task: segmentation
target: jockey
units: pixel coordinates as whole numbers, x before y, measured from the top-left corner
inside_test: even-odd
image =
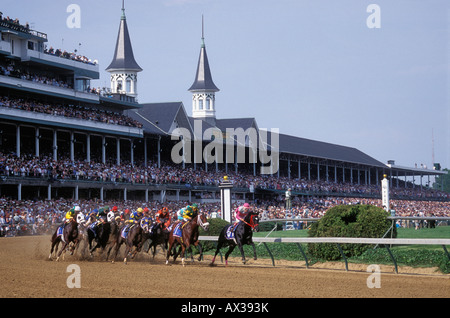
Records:
[[[121,220],[124,221],[128,221],[130,218],[130,211],[129,209],[125,209],[124,211],[120,213]]]
[[[167,207],[162,208],[164,209],[158,211],[156,217],[156,222],[159,224],[161,224],[163,229],[168,227],[170,224],[170,215]]]
[[[250,210],[250,206],[248,203],[244,203],[244,205],[238,207],[235,211],[235,223],[239,223],[241,220],[242,222]]]
[[[65,222],[63,223],[68,223],[74,218],[75,214],[81,211],[81,208],[79,206],[75,206],[75,207],[71,209],[66,213],[65,218]]]
[[[133,224],[138,224],[143,215],[143,210],[142,208],[138,208],[137,210],[130,215],[130,219],[126,221],[126,223]]]
[[[99,209],[97,214],[96,217],[98,221],[98,223],[105,223],[106,221],[107,214],[109,211],[109,207],[107,206],[103,208],[101,208]]]
[[[194,211],[192,207],[188,205],[184,208],[180,209],[177,213],[177,218],[179,221],[186,222],[191,220],[194,215]]]

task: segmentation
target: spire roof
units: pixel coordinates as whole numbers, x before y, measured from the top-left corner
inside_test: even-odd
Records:
[[[119,28],[115,51],[113,59],[110,65],[106,69],[106,71],[126,70],[139,72],[143,70],[137,63],[134,58],[132,47],[127,25],[124,6],[122,4],[122,13]]]
[[[219,91],[218,87],[213,82],[210,69],[205,46],[203,30],[203,16],[202,19],[202,37],[201,48],[198,63],[197,70],[194,82],[188,91],[204,90],[215,91]]]

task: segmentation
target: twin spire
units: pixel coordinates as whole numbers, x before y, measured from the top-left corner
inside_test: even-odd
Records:
[[[204,29],[203,14],[202,16],[202,38],[200,54],[199,56],[197,70],[194,82],[189,89],[190,92],[201,90],[205,90],[217,92],[219,90],[213,82],[210,69],[206,51],[204,39]]]
[[[122,12],[113,60],[106,69],[111,75],[111,89],[112,93],[125,94],[135,98],[137,95],[137,73],[143,70],[135,60],[128,30],[125,13],[124,0],[122,0]],[[193,94],[193,117],[207,120],[215,125],[215,92],[219,91],[212,78],[205,45],[204,36],[204,21],[202,16],[202,30],[201,45],[196,74],[193,84],[188,90]]]
[[[137,63],[135,60],[132,47],[127,25],[125,13],[124,0],[122,2],[122,14],[120,22],[118,35],[116,43],[115,51],[112,62],[105,70],[109,72],[114,71],[130,71],[139,72],[143,70]]]

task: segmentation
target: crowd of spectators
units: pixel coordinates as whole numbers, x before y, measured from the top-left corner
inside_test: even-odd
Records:
[[[56,50],[52,47],[48,48],[50,49],[44,48],[44,53],[72,60],[82,62],[88,64],[94,65],[98,64],[98,60],[93,60],[93,61],[85,56],[77,54],[77,52],[67,52],[66,50],[56,49]]]
[[[156,212],[164,207],[168,208],[171,215],[175,220],[177,211],[190,203],[185,201],[171,201],[163,203],[156,201],[120,201],[112,200],[101,202],[97,200],[87,200],[73,201],[68,199],[38,200],[13,200],[5,198],[0,198],[0,236],[15,235],[22,229],[29,234],[43,234],[54,229],[58,225],[62,223],[66,212],[75,205],[80,205],[82,213],[88,214],[94,210],[106,206],[118,208],[118,214],[126,210],[135,211],[139,208],[148,208],[148,214],[154,221]],[[293,218],[321,218],[329,208],[339,205],[369,204],[381,207],[381,199],[346,198],[328,197],[310,197],[294,200],[291,211],[286,210],[282,201],[267,201],[251,204],[252,208],[260,213],[262,220]],[[408,217],[412,216],[427,217],[450,217],[450,202],[397,200],[391,200],[391,206],[397,216]],[[199,203],[200,213],[206,213],[208,218],[221,216],[220,202]],[[416,222],[398,220],[398,226],[417,226]],[[299,221],[295,224],[301,228],[305,226],[311,221]],[[238,203],[234,203],[233,209],[237,208]]]
[[[34,72],[29,69],[21,67],[14,66],[14,64],[10,63],[0,63],[0,75],[8,76],[30,81],[37,83],[55,86],[55,87],[70,88],[74,88],[69,84],[63,79],[55,75],[43,72]]]
[[[23,155],[19,158],[14,154],[4,154],[0,152],[0,175],[7,176],[41,178],[50,178],[54,180],[80,180],[87,181],[159,185],[164,184],[181,184],[193,186],[217,186],[223,181],[224,171],[207,171],[190,167],[184,167],[168,164],[164,164],[159,167],[155,162],[149,161],[147,168],[143,165],[133,165],[128,162],[124,162],[119,165],[110,163],[104,163],[93,160],[89,161],[72,161],[68,158],[54,161],[52,157],[42,155],[38,158],[31,155]],[[380,186],[372,185],[358,185],[347,183],[338,183],[314,180],[279,178],[275,176],[265,175],[254,176],[251,174],[230,172],[226,173],[236,188],[272,189],[286,190],[290,187],[293,192],[297,191],[301,193],[316,194],[376,197],[381,195]],[[417,199],[435,199],[450,200],[450,194],[439,190],[418,187],[412,188],[390,187],[391,197]]]
[[[6,107],[28,111],[42,113],[52,115],[93,121],[124,126],[135,127],[141,128],[142,124],[120,113],[116,112],[97,109],[76,105],[66,105],[54,104],[46,102],[46,103],[31,99],[9,98],[5,96],[0,96],[0,107]]]
[[[21,24],[18,18],[11,18],[8,16],[4,17],[2,12],[0,12],[0,22],[2,26],[5,26],[13,30],[28,33],[30,32],[30,26],[28,22],[24,25]]]

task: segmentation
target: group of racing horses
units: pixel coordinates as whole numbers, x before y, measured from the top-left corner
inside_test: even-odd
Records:
[[[83,213],[79,212],[66,224],[56,229],[51,239],[51,248],[49,259],[55,256],[57,262],[68,250],[72,256],[76,253],[82,243],[84,248],[88,247],[89,255],[92,257],[95,250],[99,248],[106,253],[106,260],[108,262],[112,251],[111,261],[115,262],[120,247],[125,243],[124,263],[127,264],[129,258],[133,259],[137,253],[141,251],[145,243],[149,242],[146,254],[153,248],[152,254],[155,258],[156,246],[161,246],[166,252],[166,264],[169,264],[169,258],[173,255],[173,263],[181,254],[182,265],[185,266],[185,253],[190,250],[192,263],[194,260],[192,254],[192,246],[196,246],[200,254],[198,261],[203,260],[203,253],[202,246],[199,240],[199,227],[208,232],[209,224],[204,213],[196,213],[189,222],[177,221],[166,228],[163,222],[153,224],[149,218],[142,218],[138,223],[128,224],[115,217],[114,213],[110,210],[105,221],[98,221],[87,227]],[[259,230],[259,217],[256,212],[250,211],[243,220],[225,226],[219,236],[214,257],[210,265],[214,265],[215,259],[221,248],[228,246],[229,248],[225,255],[225,262],[228,266],[228,257],[237,245],[242,255],[242,261],[245,265],[246,261],[243,245],[247,244],[253,247],[254,260],[257,259],[255,246],[252,240],[252,233]],[[180,225],[181,233],[175,229]],[[61,248],[58,253],[58,245],[61,244]]]

